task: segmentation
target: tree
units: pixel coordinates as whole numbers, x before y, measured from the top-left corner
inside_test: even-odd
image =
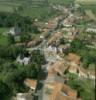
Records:
[[[11,89],[4,83],[0,80],[0,99],[3,100],[10,100],[12,95]]]
[[[45,56],[42,54],[41,53],[39,50],[36,50],[31,53],[31,59],[33,64],[34,62],[41,66],[41,65],[46,63]]]
[[[60,40],[60,44],[65,44],[65,42],[64,38],[61,38]]]
[[[9,44],[14,44],[15,43],[15,39],[13,35],[9,34],[8,33],[8,38]]]
[[[79,50],[80,50],[85,48],[85,44],[81,41],[83,40],[76,39],[72,41],[70,49],[71,52],[77,52],[78,54]]]
[[[28,34],[22,34],[20,37],[21,42],[27,42],[31,40],[31,36]]]

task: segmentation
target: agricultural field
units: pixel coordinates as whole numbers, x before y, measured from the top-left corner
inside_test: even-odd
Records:
[[[61,12],[54,11],[53,8],[52,10],[50,6],[46,6],[47,2],[45,4],[34,7],[34,3],[35,5],[36,3],[37,2],[33,3],[29,0],[0,0],[0,12],[12,12],[17,9],[18,9],[19,13],[24,16],[29,16],[33,18],[37,17],[37,18],[41,19],[40,18],[44,19],[48,19],[49,15],[50,17],[53,16],[57,15]],[[48,0],[48,4],[60,4],[65,5],[63,4],[68,5],[74,2],[74,0]]]
[[[76,0],[76,3],[88,5],[92,4],[96,4],[96,0]]]
[[[49,0],[49,3],[57,4],[68,5],[72,3],[74,3],[75,0]]]
[[[86,10],[91,10],[94,15],[96,16],[96,4],[92,4],[94,5],[82,5],[82,7]]]
[[[75,3],[80,4],[85,11],[86,15],[91,19],[95,21],[96,21],[96,0],[76,0]]]
[[[95,21],[96,21],[96,17],[94,13],[93,14],[92,10],[85,10],[86,15],[91,19]]]
[[[25,16],[29,16],[33,18],[37,18],[42,19],[40,18],[47,19],[48,17],[49,16],[54,16],[54,14],[58,14],[56,12],[49,7],[40,7],[42,6],[34,7],[30,6],[32,5],[25,4],[22,2],[15,2],[15,1],[11,3],[9,2],[0,2],[0,12],[15,12],[13,11],[18,10],[18,13],[21,15]]]

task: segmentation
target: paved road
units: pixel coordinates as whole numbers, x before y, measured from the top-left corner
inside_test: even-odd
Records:
[[[34,100],[42,100],[43,92],[43,88],[47,75],[48,74],[46,68],[45,70],[43,65],[43,70],[42,68],[38,75],[38,81],[36,91],[36,96],[34,96]],[[45,67],[47,67],[46,64]]]
[[[42,66],[41,71],[39,73],[38,77],[38,81],[36,91],[36,97],[35,95],[33,100],[43,100],[42,95],[43,97],[43,87],[45,83],[45,81],[47,77],[48,71],[47,73],[48,64],[44,65],[46,66]],[[38,50],[38,49],[42,51],[43,53],[44,49],[45,47],[46,49],[47,41],[48,40],[44,40],[40,45],[34,48],[29,49],[32,51],[33,50]],[[57,28],[54,29],[49,32],[50,35],[54,35],[53,32],[54,34]],[[59,21],[57,27],[59,26],[62,21]],[[45,56],[46,56],[46,55],[45,54]],[[53,59],[53,58],[52,57],[52,59]]]

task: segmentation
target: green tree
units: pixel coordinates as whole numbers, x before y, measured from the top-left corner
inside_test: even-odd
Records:
[[[31,40],[31,36],[28,34],[22,34],[20,37],[21,42],[27,42]]]
[[[14,44],[15,43],[15,39],[13,35],[9,34],[8,33],[8,38],[9,44]]]
[[[0,99],[3,100],[10,100],[12,95],[12,93],[10,89],[5,83],[0,80]]]

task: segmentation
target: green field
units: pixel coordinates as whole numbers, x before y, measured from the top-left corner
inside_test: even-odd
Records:
[[[95,16],[96,14],[96,0],[75,0],[75,4],[76,3],[80,4],[83,8],[83,9],[87,10],[91,10]]]
[[[10,29],[6,28],[0,28],[0,34],[8,31]]]
[[[27,0],[0,0],[0,12],[13,12],[14,10],[19,8],[20,7],[24,8],[22,10],[18,10],[21,15],[25,16],[29,16],[33,18],[36,18],[34,17],[39,18],[46,19],[50,16],[51,17],[56,15],[61,12],[54,11],[53,8],[52,10],[50,6],[46,6],[42,5],[37,7],[34,7],[30,2],[29,4]],[[74,0],[48,0],[49,4],[57,4],[68,5],[72,3],[73,3]]]
[[[92,4],[96,4],[96,0],[76,0],[76,3],[88,5]]]
[[[0,34],[0,45],[4,45],[3,46],[8,44],[8,38],[7,37]]]
[[[83,3],[82,7],[86,10],[91,10],[96,16],[96,4],[90,5],[84,5]]]
[[[7,45],[8,44],[8,40],[7,36],[4,36],[3,33],[8,31],[10,29],[6,28],[0,28],[0,45]]]
[[[96,21],[96,17],[94,13],[93,14],[92,10],[85,10],[86,15],[91,19],[95,21]]]
[[[28,2],[28,0],[0,0],[0,12],[13,12],[14,10],[19,8],[20,7],[24,8],[20,10],[17,11],[22,15],[25,16],[29,16],[33,18],[44,19],[49,19],[47,18],[55,16],[61,13],[52,9],[50,9],[52,8],[48,6],[44,6],[42,5],[37,7],[33,7],[32,2],[30,1],[31,3]],[[92,11],[96,16],[96,0],[48,0],[49,4],[58,4],[65,5],[69,5],[75,2],[81,4],[84,9],[87,10],[85,9],[89,10],[93,10]]]
[[[49,0],[49,3],[57,4],[68,5],[72,3],[74,3],[75,0]]]

